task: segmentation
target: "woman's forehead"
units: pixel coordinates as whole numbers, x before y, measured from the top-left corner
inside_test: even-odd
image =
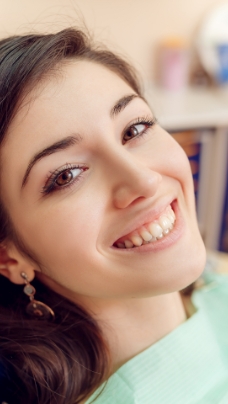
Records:
[[[36,133],[36,126],[42,126],[50,125],[57,122],[65,114],[69,117],[75,113],[80,121],[80,118],[88,119],[87,112],[91,117],[98,116],[100,111],[102,113],[109,110],[115,101],[123,95],[130,92],[134,93],[130,86],[115,73],[100,64],[88,61],[79,61],[75,60],[63,65],[59,69],[56,75],[51,75],[33,88],[24,100],[13,120],[7,135],[7,140],[11,140],[15,138],[15,130],[19,136],[21,127],[25,136],[26,128],[31,132],[31,126]]]
[[[56,76],[50,76],[44,81],[30,92],[14,118],[8,132],[6,141],[2,149],[2,163],[3,167],[15,166],[15,158],[28,162],[34,154],[38,153],[41,149],[46,147],[62,138],[70,135],[74,132],[78,132],[84,134],[83,132],[91,133],[89,129],[100,128],[104,127],[110,119],[110,115],[113,107],[117,101],[126,96],[136,95],[132,88],[116,74],[100,64],[87,61],[73,61],[63,65]]]

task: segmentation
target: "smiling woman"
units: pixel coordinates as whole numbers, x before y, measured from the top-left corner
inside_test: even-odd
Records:
[[[0,271],[0,362],[3,370],[0,375],[0,398],[8,403],[73,404],[94,401],[98,403],[171,403],[162,398],[162,388],[156,394],[157,382],[154,374],[155,358],[151,349],[162,344],[172,335],[174,354],[177,340],[181,343],[186,337],[175,340],[175,332],[192,328],[179,291],[191,284],[201,275],[205,262],[205,250],[197,226],[191,170],[186,155],[172,137],[159,126],[141,92],[134,70],[122,59],[108,51],[92,45],[81,31],[68,29],[52,35],[31,35],[8,38],[0,42],[1,156]],[[144,382],[137,377],[141,365]],[[143,365],[139,362],[148,355],[148,359]],[[175,404],[184,402],[174,397]]]

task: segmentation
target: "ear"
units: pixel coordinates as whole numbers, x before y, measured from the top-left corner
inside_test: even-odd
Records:
[[[29,263],[26,259],[18,250],[12,243],[8,243],[5,245],[0,245],[0,273],[6,277],[12,282],[16,284],[22,284],[25,282],[21,276],[21,272],[25,272],[27,274],[29,282],[30,280],[31,282],[35,275],[35,270],[31,263]]]

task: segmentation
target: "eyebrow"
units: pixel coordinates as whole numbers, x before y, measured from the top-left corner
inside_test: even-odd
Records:
[[[112,118],[116,117],[134,98],[139,98],[145,101],[145,99],[141,96],[137,94],[133,94],[125,96],[118,100],[111,110],[110,114]]]
[[[73,145],[77,144],[82,141],[82,137],[79,135],[75,135],[73,136],[69,136],[59,141],[58,141],[51,145],[34,155],[34,156],[29,163],[22,181],[22,188],[25,186],[29,176],[31,170],[35,164],[37,162],[43,158],[57,152],[61,150],[64,150],[68,148]]]
[[[39,152],[33,156],[29,163],[23,178],[21,189],[25,186],[28,180],[29,175],[34,165],[43,158],[59,151],[64,150],[74,145],[79,143],[83,140],[82,136],[76,134],[76,135],[67,137],[63,139],[58,141]],[[143,100],[143,101],[147,103],[143,97],[137,94],[130,94],[119,99],[112,108],[110,112],[110,117],[114,118],[135,98],[139,98]]]

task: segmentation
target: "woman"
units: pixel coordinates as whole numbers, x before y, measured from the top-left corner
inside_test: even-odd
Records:
[[[187,157],[172,137],[159,126],[141,92],[135,73],[127,63],[114,54],[91,45],[83,33],[72,29],[68,29],[53,35],[31,35],[8,38],[0,42],[1,152],[1,207],[0,230],[1,308],[0,321],[1,399],[9,403],[81,403],[94,401],[98,403],[179,403],[178,392],[175,398],[165,397],[173,372],[166,374],[166,365],[162,370],[168,384],[158,386],[158,397],[153,384],[152,370],[160,374],[154,358],[150,357],[151,349],[159,347],[171,338],[173,351],[178,363],[178,352],[187,351],[186,340],[198,312],[188,319],[180,291],[195,281],[202,273],[205,263],[205,249],[199,233],[195,211],[192,178]],[[134,374],[142,374],[144,380],[134,381]],[[179,388],[182,393],[181,384],[173,381],[174,390]],[[178,332],[184,334],[182,339],[174,339]],[[128,375],[134,386],[129,386]],[[141,358],[147,359],[140,365]],[[180,376],[184,373],[179,367]]]

